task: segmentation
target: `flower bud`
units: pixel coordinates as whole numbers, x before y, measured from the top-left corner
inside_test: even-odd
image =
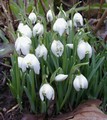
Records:
[[[43,57],[45,61],[47,57],[47,52],[48,52],[46,47],[42,44],[43,45],[38,45],[36,49],[35,48],[35,53],[37,57],[38,58]]]
[[[47,21],[49,22],[53,21],[53,15],[51,10],[49,10],[46,15]]]
[[[44,100],[44,96],[49,100],[54,100],[55,95],[54,90],[47,82],[46,84],[42,85],[42,86],[39,91],[40,98],[43,102]]]
[[[73,85],[76,91],[80,91],[80,88],[85,89],[89,88],[88,87],[88,82],[86,78],[85,79],[85,75],[84,77],[81,73],[80,75],[77,75],[74,80],[73,83]]]
[[[69,75],[60,74],[55,77],[55,81],[64,81],[68,76]]]
[[[54,40],[52,43],[51,48],[52,53],[57,57],[58,57],[62,56],[64,49],[64,47],[62,43],[58,40]]]
[[[81,14],[79,13],[75,13],[73,18],[74,26],[77,27],[78,27],[78,25],[84,26],[83,25],[83,18]]]
[[[36,24],[35,23],[37,19],[36,14],[33,12],[31,12],[28,17],[32,23],[32,24]]]
[[[44,28],[42,24],[41,23],[37,23],[33,28],[33,36],[35,37],[37,35],[42,36],[44,32]]]
[[[68,26],[67,27],[67,23],[64,18],[58,18],[55,22],[53,26],[53,30],[57,32],[57,34],[58,32],[61,37],[62,35],[66,30]]]
[[[77,53],[80,60],[81,60],[86,57],[84,56],[87,54],[89,54],[89,58],[91,58],[92,54],[92,48],[88,42],[83,42],[85,41],[81,40],[78,45],[77,48]]]

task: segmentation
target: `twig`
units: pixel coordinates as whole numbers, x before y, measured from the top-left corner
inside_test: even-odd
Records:
[[[14,31],[14,30],[11,18],[9,12],[9,10],[8,12],[4,4],[3,0],[0,0],[2,8],[4,12],[6,18],[7,24],[7,32],[9,39],[10,42],[13,43],[14,43],[14,38],[12,34]]]
[[[44,12],[46,16],[47,11],[48,11],[46,7],[44,2],[42,1],[44,0],[40,0],[40,2],[44,11]]]
[[[106,9],[103,14],[101,18],[94,29],[93,29],[95,33],[101,28],[101,26],[103,23],[107,15],[107,9]]]
[[[5,120],[3,115],[0,111],[0,116],[1,116],[3,120]]]
[[[11,68],[11,66],[3,63],[1,61],[0,64],[6,67]]]

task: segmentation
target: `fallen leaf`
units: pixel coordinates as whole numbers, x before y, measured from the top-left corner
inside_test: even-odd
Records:
[[[53,119],[50,120],[107,120],[107,115],[104,114],[98,107],[100,106],[101,102],[100,100],[89,100],[87,101],[86,102],[81,104],[72,112],[68,113],[64,115],[63,114],[58,116],[59,117],[57,117]]]

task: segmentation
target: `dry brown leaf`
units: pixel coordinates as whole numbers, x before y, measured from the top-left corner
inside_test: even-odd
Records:
[[[99,100],[88,100],[88,101],[84,103],[79,105],[74,111],[68,114],[63,115],[63,114],[59,116],[57,118],[51,119],[54,120],[107,120],[107,115],[106,115],[98,108],[101,103],[101,101]]]

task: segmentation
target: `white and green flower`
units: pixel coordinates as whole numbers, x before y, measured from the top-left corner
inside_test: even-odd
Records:
[[[44,97],[45,97],[49,100],[54,100],[55,96],[55,94],[54,90],[52,86],[49,85],[51,84],[45,83],[47,84],[43,84],[40,89],[39,92],[40,98],[43,102],[44,101]]]
[[[78,45],[77,48],[77,53],[80,60],[84,59],[86,54],[89,54],[89,58],[91,58],[92,54],[92,49],[91,45],[87,42],[85,42],[82,40],[80,40]]]
[[[47,20],[48,22],[52,22],[53,20],[53,15],[51,10],[48,10],[47,14],[46,15]]]
[[[64,51],[64,45],[59,41],[61,40],[55,40],[52,42],[51,49],[52,53],[57,57],[63,56],[62,55]]]
[[[63,34],[66,30],[68,26],[67,23],[64,18],[58,18],[55,22],[53,26],[53,30],[59,34],[61,37]]]
[[[26,24],[24,25],[23,23],[19,23],[18,28],[17,32],[18,30],[19,34],[20,32],[22,36],[26,36],[30,38],[32,37],[32,31],[30,27]]]
[[[22,52],[23,55],[27,55],[30,51],[31,43],[32,43],[30,38],[29,38],[26,36],[20,36],[22,37],[18,37],[16,40],[15,44],[15,48],[18,54],[20,55]]]
[[[47,53],[48,53],[47,49],[44,44],[40,45],[40,43],[35,50],[35,55],[36,53],[37,58],[43,57],[45,61],[47,58]]]
[[[73,85],[76,91],[80,91],[80,89],[87,89],[88,87],[88,82],[86,78],[86,77],[81,74],[80,75],[76,75],[76,76],[73,82]]]
[[[35,13],[33,12],[31,12],[28,17],[32,23],[33,24],[35,24],[36,20],[37,22],[37,17]]]
[[[55,77],[55,81],[63,81],[67,79],[68,75],[63,74],[59,74]]]

